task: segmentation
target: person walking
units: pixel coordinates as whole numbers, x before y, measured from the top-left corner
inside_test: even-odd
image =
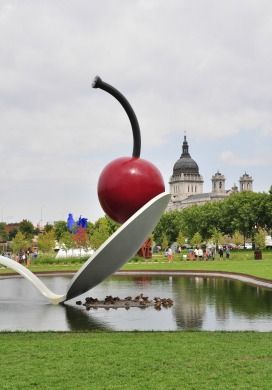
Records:
[[[198,250],[198,258],[199,260],[203,260],[203,250],[204,249],[200,248]]]
[[[199,258],[198,257],[198,250],[197,246],[194,250],[195,259]]]
[[[226,249],[226,258],[229,259],[230,257],[230,250],[228,246]]]
[[[28,268],[31,264],[31,255],[30,250],[27,250],[26,253],[26,265]]]
[[[215,260],[215,249],[213,246],[211,249],[211,259],[214,260]]]
[[[172,262],[173,260],[173,252],[171,248],[172,247],[169,247],[167,253],[168,262]]]
[[[22,252],[22,258],[21,256],[22,262],[23,263],[26,265],[26,253],[24,252]]]

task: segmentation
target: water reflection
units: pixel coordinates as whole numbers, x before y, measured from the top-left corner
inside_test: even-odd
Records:
[[[91,291],[81,297],[82,302],[86,296],[92,296],[101,299],[108,295],[118,296],[122,298],[129,295],[134,296],[143,293],[151,298],[157,296],[170,298],[174,300],[174,306],[170,309],[163,309],[159,312],[149,307],[142,310],[138,308],[111,310],[100,309],[87,311],[84,307],[75,305],[76,299],[72,300],[65,305],[52,306],[36,290],[32,285],[22,278],[0,279],[0,330],[32,330],[36,331],[51,330],[91,330],[95,329],[106,330],[179,330],[189,329],[210,330],[245,330],[272,331],[272,290],[256,287],[237,281],[211,277],[145,276],[117,276],[109,278]],[[65,292],[70,281],[70,276],[53,276],[41,278],[49,287],[60,293]]]
[[[203,283],[203,279],[198,277],[192,278],[189,277],[183,278],[174,277],[172,281],[172,286],[174,295],[174,299],[175,303],[173,310],[176,321],[177,327],[180,329],[201,329],[203,324],[203,318],[205,314],[206,309],[205,300],[202,294]]]
[[[95,318],[84,308],[75,307],[70,305],[64,305],[65,312],[67,323],[69,327],[70,330],[108,330],[108,331],[112,330],[112,328],[104,322],[99,320]]]
[[[272,291],[267,289],[258,287],[240,282],[222,278],[204,277],[175,277],[172,284],[176,304],[174,308],[174,314],[176,318],[176,322],[179,328],[194,329],[236,329],[240,322],[244,324],[247,319],[249,325],[242,325],[247,329],[252,329],[252,320],[255,320],[256,330],[260,330],[264,325],[268,331],[272,329]],[[232,328],[229,328],[229,323],[232,323]],[[214,324],[210,324],[213,320]]]

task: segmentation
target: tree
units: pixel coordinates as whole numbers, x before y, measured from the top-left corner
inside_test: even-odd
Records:
[[[11,243],[11,246],[13,253],[19,253],[20,251],[24,251],[28,249],[30,245],[30,243],[29,241],[23,233],[19,231],[14,238]]]
[[[18,232],[19,231],[17,227],[13,227],[13,228],[9,230],[8,235],[8,240],[11,241],[12,241]]]
[[[244,245],[247,238],[251,238],[254,233],[255,229],[255,225],[262,226],[263,222],[262,217],[259,206],[260,200],[260,195],[252,192],[246,191],[245,192],[235,193],[229,196],[224,202],[223,208],[224,212],[222,214],[225,226],[224,227],[226,232],[228,225],[232,235],[234,231],[238,231],[243,235],[243,239]]]
[[[256,233],[255,234],[255,242],[256,248],[260,249],[264,249],[265,247],[265,238],[267,234],[265,230],[263,229],[258,229]]]
[[[6,242],[8,238],[7,227],[6,223],[2,222],[0,224],[0,242]]]
[[[223,237],[222,233],[217,229],[215,227],[212,232],[212,234],[211,238],[216,247],[217,249],[219,245],[219,244],[223,244]]]
[[[272,198],[271,194],[265,193],[257,193],[246,191],[244,192],[234,193],[219,202],[210,202],[200,206],[196,205],[180,210],[164,213],[161,217],[159,222],[154,230],[154,238],[156,243],[161,243],[164,232],[170,242],[174,242],[177,238],[180,230],[190,241],[197,231],[205,241],[213,235],[215,229],[223,235],[233,236],[236,231],[243,235],[243,244],[248,238],[253,240],[256,227],[264,229],[269,232],[272,228]]]
[[[194,246],[199,246],[202,242],[202,238],[199,232],[196,232],[192,238],[191,240],[191,244]]]
[[[48,232],[54,229],[54,226],[51,224],[47,223],[44,227],[44,231],[47,232]]]
[[[51,230],[51,231],[43,233],[38,236],[38,242],[37,242],[39,250],[44,253],[48,253],[52,251],[54,249],[55,245],[55,235],[53,230]]]
[[[24,219],[19,224],[19,231],[25,235],[28,239],[33,238],[34,234],[35,234],[35,230],[34,226],[31,221]]]
[[[178,245],[182,247],[185,243],[186,239],[183,233],[180,231],[176,240],[178,244]]]
[[[162,239],[161,244],[162,250],[166,250],[167,249],[169,244],[168,241],[167,235],[164,233],[162,235]]]
[[[257,218],[255,226],[261,227],[267,231],[270,231],[272,227],[272,198],[271,194],[267,194],[263,193],[262,194],[258,194],[258,200],[257,198],[254,206],[257,210]]]
[[[89,237],[93,232],[95,228],[95,224],[91,222],[88,222],[87,225],[87,231]]]
[[[109,238],[110,234],[110,229],[107,218],[106,217],[102,217],[97,221],[96,222],[94,226],[94,229],[90,236],[90,241],[92,248],[97,249]]]
[[[87,249],[89,246],[89,238],[86,229],[85,229],[80,226],[77,230],[76,233],[73,234],[72,238],[77,248],[81,249],[83,248]]]
[[[58,240],[58,242],[60,238],[63,234],[63,233],[68,231],[67,224],[65,221],[58,221],[54,222],[54,229],[56,240]]]
[[[187,214],[187,219],[186,223],[189,224],[189,232],[191,237],[197,232],[199,232],[203,240],[207,240],[212,235],[213,229],[221,230],[221,222],[222,222],[220,206],[221,206],[220,202],[211,202],[205,204],[201,206],[197,206],[188,209]]]
[[[243,244],[243,237],[239,231],[235,231],[232,237],[233,243],[237,246],[239,246]]]
[[[121,225],[112,220],[107,216],[105,216],[106,222],[107,220],[109,234],[112,235]]]
[[[182,209],[181,216],[181,226],[179,230],[182,230],[189,240],[193,237],[195,233],[199,231],[199,227],[201,223],[201,220],[203,220],[202,215],[202,211],[203,209],[199,206],[194,206],[190,207],[183,210]]]
[[[71,233],[67,231],[68,232],[64,232],[60,238],[59,243],[60,241],[60,244],[63,248],[66,251],[73,248],[74,246],[74,241]]]
[[[224,235],[222,235],[222,245],[223,243],[228,245],[232,243],[233,242],[232,237],[226,234]]]
[[[167,212],[162,215],[159,222],[155,228],[153,233],[154,235],[154,239],[156,243],[161,243],[163,239],[163,234],[165,233],[170,242],[174,242],[176,239],[178,235],[181,230],[183,231],[182,220],[182,213],[179,211],[174,211],[170,212]]]

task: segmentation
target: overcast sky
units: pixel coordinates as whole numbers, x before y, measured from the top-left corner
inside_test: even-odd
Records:
[[[69,211],[77,218],[81,214],[93,222],[104,214],[98,202],[96,188],[100,172],[107,163],[118,157],[130,155],[132,151],[132,135],[129,122],[119,103],[105,92],[91,88],[91,82],[97,74],[121,91],[130,102],[138,118],[142,134],[142,157],[153,162],[162,172],[167,187],[174,163],[180,156],[184,132],[186,130],[191,156],[195,159],[204,178],[204,191],[211,191],[211,176],[218,170],[226,176],[226,188],[230,188],[246,170],[253,178],[255,191],[267,191],[272,183],[271,175],[272,105],[272,2],[263,0],[194,0],[101,0],[97,1],[83,0],[26,0],[10,1],[0,0],[0,184],[0,219],[9,222],[30,219],[36,224],[42,218],[43,222],[66,219]]]

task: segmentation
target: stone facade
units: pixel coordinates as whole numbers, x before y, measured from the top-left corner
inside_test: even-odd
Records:
[[[251,176],[250,176],[245,172],[240,178],[239,182],[240,184],[240,191],[253,191],[253,180]]]
[[[184,138],[181,155],[174,165],[173,169],[173,173],[169,181],[171,198],[167,208],[167,211],[182,209],[194,205],[200,205],[212,201],[218,201],[224,199],[232,193],[238,191],[238,187],[235,185],[229,190],[225,190],[225,176],[218,171],[212,176],[212,191],[208,193],[203,193],[203,185],[204,181],[199,172],[199,168],[196,162],[191,157],[189,153],[189,146],[185,135]],[[253,191],[253,178],[246,173],[239,179],[240,187],[240,191]]]

